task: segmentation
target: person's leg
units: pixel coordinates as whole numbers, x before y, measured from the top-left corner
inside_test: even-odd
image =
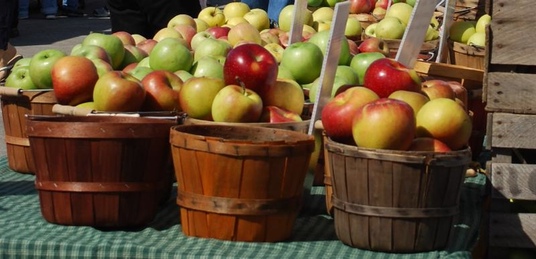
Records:
[[[278,22],[279,15],[282,9],[286,6],[292,4],[294,4],[294,0],[270,0],[268,6],[267,12],[270,19],[276,22]]]
[[[57,1],[55,0],[41,0],[41,13],[45,15],[45,16],[50,15],[56,15],[58,8]]]
[[[245,3],[252,9],[258,8],[262,9],[266,11],[268,10],[269,2],[272,2],[269,0],[242,0],[241,2]]]
[[[153,34],[152,30],[148,24],[147,19],[145,15],[141,10],[138,1],[132,0],[107,0],[106,4],[110,12],[110,19],[112,28],[112,32],[120,31],[124,31],[128,32],[132,34],[138,34],[142,35],[147,38],[152,38]]]

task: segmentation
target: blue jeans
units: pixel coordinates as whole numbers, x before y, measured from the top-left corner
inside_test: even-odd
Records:
[[[72,11],[76,11],[78,9],[79,1],[77,0],[62,0],[62,4],[63,8]]]
[[[42,0],[40,1],[41,5],[41,13],[45,15],[53,15],[57,14],[58,8],[57,1],[55,0]]]
[[[286,6],[294,3],[294,0],[244,0],[240,1],[249,5],[251,9],[258,8],[265,10],[267,12],[270,19],[275,21],[278,22],[279,15],[281,10]]]

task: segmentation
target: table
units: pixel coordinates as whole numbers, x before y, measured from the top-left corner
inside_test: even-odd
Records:
[[[258,243],[236,242],[190,237],[182,235],[178,208],[172,196],[162,207],[156,218],[146,227],[140,229],[107,231],[88,227],[62,226],[48,223],[42,218],[37,193],[34,187],[35,176],[13,172],[8,168],[6,156],[0,159],[0,258],[151,258],[293,258],[383,258],[387,259],[410,258],[471,258],[471,249],[477,240],[481,214],[481,204],[483,200],[485,181],[485,175],[465,179],[460,205],[461,221],[456,225],[450,243],[445,251],[433,251],[424,253],[402,254],[381,253],[357,249],[345,245],[336,238],[333,220],[325,211],[324,187],[314,187],[310,198],[294,226],[292,239],[284,242],[270,243]]]

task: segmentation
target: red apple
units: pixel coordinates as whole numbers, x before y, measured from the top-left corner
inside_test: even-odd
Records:
[[[51,71],[52,85],[54,90],[54,94],[59,104],[74,106],[84,102],[91,101],[95,84],[99,78],[96,67],[92,61],[86,57],[76,56],[65,56],[65,57],[58,59],[54,64]]]
[[[390,55],[390,50],[388,44],[385,40],[379,38],[373,37],[371,37],[364,40],[359,44],[358,48],[360,53],[367,52],[378,52],[382,53],[386,57]]]
[[[212,121],[212,103],[216,95],[225,85],[224,80],[220,78],[202,77],[189,77],[183,84],[179,92],[179,97],[181,108],[188,116],[192,118]]]
[[[261,97],[253,91],[242,86],[230,84],[224,87],[216,94],[212,103],[212,114],[214,122],[259,122],[261,114],[262,114],[263,106]]]
[[[466,109],[467,109],[469,105],[468,96],[468,92],[467,90],[460,82],[456,81],[447,81],[447,82],[453,90],[455,94],[455,98],[461,101]]]
[[[292,112],[276,106],[265,106],[261,115],[260,122],[280,123],[287,122],[298,122],[302,121],[300,114]]]
[[[415,136],[416,126],[416,122],[413,110],[409,104],[398,100],[386,98],[381,98],[364,105],[357,110],[353,118],[353,124],[352,131],[354,140],[358,147],[381,149],[398,150],[406,150],[410,147],[411,143]]]
[[[417,127],[416,134],[417,137],[431,137],[439,140],[446,144],[453,150],[458,150],[463,148],[468,145],[468,141],[472,133],[472,124],[470,116],[461,105],[454,100],[447,98],[437,98],[431,100],[421,107],[417,115],[416,122]]]
[[[348,144],[353,143],[352,126],[353,128],[353,117],[359,108],[366,104],[379,99],[378,95],[368,88],[357,86],[359,87],[352,87],[337,95],[327,103],[322,110],[321,118],[324,129],[327,135],[328,136],[335,141]]]
[[[408,68],[396,60],[388,58],[381,58],[371,63],[365,73],[363,82],[364,86],[374,91],[382,98],[388,97],[393,91],[402,90],[413,91],[417,92],[421,91],[421,82],[420,78],[415,70]]]
[[[138,63],[133,63],[129,64],[122,69],[121,71],[125,73],[131,73],[134,69],[135,68],[138,66]]]
[[[159,43],[156,40],[152,39],[145,39],[147,40],[143,40],[137,44],[135,45],[142,50],[148,55],[149,55],[156,44],[157,43]]]
[[[179,32],[179,33],[181,36],[187,43],[191,50],[191,41],[193,37],[197,32],[196,28],[193,26],[186,24],[178,24],[173,27],[173,29],[174,29]]]
[[[356,42],[356,41],[349,39],[347,39],[351,56],[354,56],[360,52],[359,50],[359,46]]]
[[[389,2],[393,2],[395,1],[387,0],[377,0],[375,4],[375,7],[380,7],[386,10],[387,10],[389,6]]]
[[[437,79],[433,79],[431,80],[427,80],[423,82],[422,83],[422,90],[430,99],[443,98],[455,99],[455,94],[449,83],[443,80]]]
[[[228,54],[225,60],[224,67],[224,80],[227,85],[239,85],[243,84],[245,87],[257,93],[261,92],[276,83],[278,68],[278,63],[272,54],[265,48],[259,44],[245,43],[233,48]]]
[[[125,54],[122,63],[119,67],[119,69],[122,69],[130,64],[134,63],[138,63],[144,58],[148,56],[145,51],[142,50],[138,47],[134,45],[125,45]]]
[[[134,37],[129,32],[123,31],[117,31],[113,33],[112,34],[112,35],[117,37],[122,41],[124,45],[136,45],[136,43]]]
[[[369,0],[348,0],[350,3],[349,9],[350,13],[356,14],[363,13],[370,13],[374,7],[375,5],[375,1]]]
[[[145,98],[146,93],[140,81],[131,75],[120,71],[111,71],[101,76],[96,83],[93,93],[93,98],[95,109],[99,111],[122,112],[129,112],[140,111]]]
[[[422,151],[441,152],[448,152],[452,150],[444,143],[439,140],[433,138],[427,137],[419,137],[414,139],[408,149],[408,151]]]
[[[183,83],[179,76],[171,72],[164,70],[156,70],[149,73],[142,79],[141,83],[146,92],[145,100],[142,109],[149,111],[180,111],[179,91]]]
[[[210,33],[214,38],[218,39],[223,37],[227,37],[229,32],[231,28],[226,26],[218,26],[216,27],[211,27],[207,29],[206,28],[206,32]]]

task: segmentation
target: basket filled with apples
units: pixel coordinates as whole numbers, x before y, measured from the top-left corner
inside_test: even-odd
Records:
[[[45,49],[37,53],[31,57],[26,57],[19,60],[15,63],[3,86],[0,89],[2,112],[8,163],[9,168],[20,173],[35,173],[35,169],[34,160],[30,150],[30,144],[26,132],[26,115],[53,115],[52,108],[57,102],[54,94],[52,91],[50,72],[53,62],[64,56],[63,52],[53,49]]]
[[[358,248],[376,251],[409,253],[436,250],[445,248],[458,212],[459,198],[464,178],[471,159],[471,149],[467,146],[472,130],[472,122],[468,111],[456,98],[436,97],[434,84],[426,85],[414,69],[410,69],[392,59],[384,58],[371,63],[366,72],[363,86],[350,87],[327,103],[322,112],[322,125],[325,131],[324,145],[326,172],[331,180],[331,197],[326,198],[332,202],[327,206],[334,218],[336,234],[343,243]]]
[[[484,62],[485,64],[486,46],[486,27],[491,23],[491,16],[488,14],[484,14],[475,21],[461,20],[454,21],[449,29],[449,37],[448,41],[449,49],[449,55],[450,63],[462,66],[483,70],[485,69]]]

